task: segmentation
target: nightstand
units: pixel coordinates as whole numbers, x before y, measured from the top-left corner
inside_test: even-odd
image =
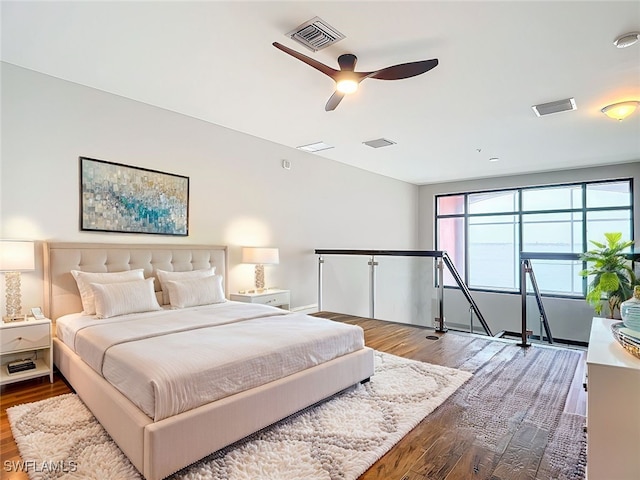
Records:
[[[230,294],[230,300],[247,303],[253,303],[269,305],[279,307],[288,311],[290,307],[290,290],[269,289],[259,293],[238,293]]]
[[[36,320],[32,320],[13,322],[8,323],[0,322],[0,385],[8,384],[47,375],[53,384],[53,355],[51,330],[52,326],[50,319]],[[37,367],[32,369],[9,373],[7,364],[21,359],[33,359]]]

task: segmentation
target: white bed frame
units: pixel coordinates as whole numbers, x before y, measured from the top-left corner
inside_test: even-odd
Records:
[[[84,402],[126,455],[147,480],[159,480],[204,457],[300,410],[368,378],[373,375],[373,350],[366,348],[257,388],[251,389],[160,421],[155,422],[100,376],[63,343],[54,337],[54,363]],[[82,311],[78,290],[69,270],[73,269],[96,272],[120,271],[144,267],[146,277],[152,276],[154,269],[181,271],[214,267],[226,277],[227,269],[227,247],[220,246],[72,243],[49,243],[44,245],[45,285],[45,314],[54,320],[65,314]]]

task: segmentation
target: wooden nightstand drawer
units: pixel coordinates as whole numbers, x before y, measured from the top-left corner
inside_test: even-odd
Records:
[[[3,328],[0,333],[1,337],[0,342],[0,350],[3,354],[18,351],[40,348],[46,348],[50,347],[50,323],[14,326]]]

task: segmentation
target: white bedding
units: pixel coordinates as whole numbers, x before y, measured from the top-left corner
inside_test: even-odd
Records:
[[[163,310],[99,320],[92,316],[68,315],[57,320],[57,336],[149,416],[156,421],[244,390],[256,387],[365,347],[362,328],[324,319],[289,312],[270,306],[232,302],[225,303],[174,310]]]

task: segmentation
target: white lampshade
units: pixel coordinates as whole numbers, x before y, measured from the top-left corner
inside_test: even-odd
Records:
[[[21,271],[30,271],[35,269],[34,248],[34,242],[30,241],[0,241],[0,271],[8,272]]]
[[[278,248],[256,247],[243,247],[242,252],[242,262],[250,264],[279,264],[279,252]]]

